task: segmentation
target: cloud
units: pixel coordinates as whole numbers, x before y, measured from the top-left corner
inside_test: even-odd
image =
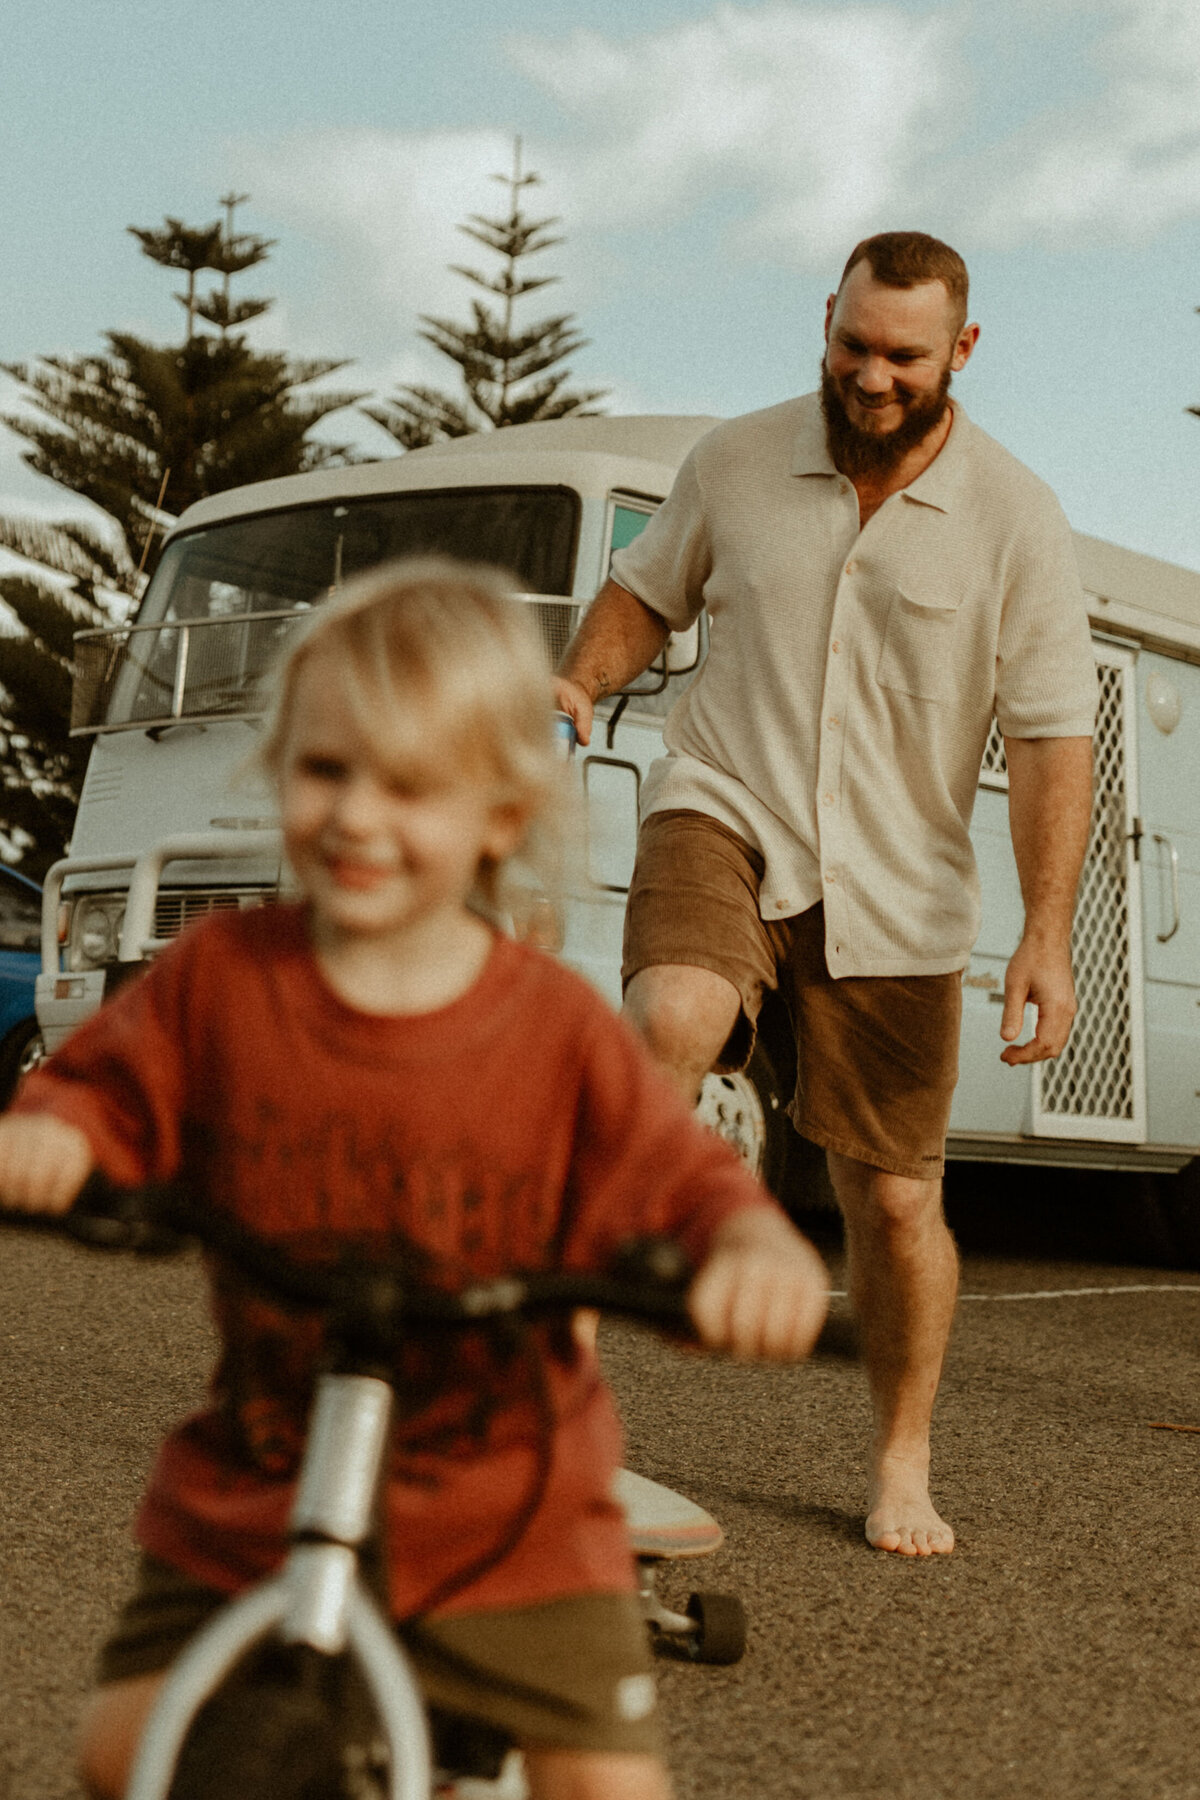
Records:
[[[1010,246],[1035,238],[1057,242],[1138,241],[1200,213],[1200,11],[1191,0],[1116,0],[1090,9],[1093,37],[1079,63],[1091,76],[1092,91],[1072,104],[1052,108],[989,154],[986,173],[976,170],[979,191],[973,226],[980,239]]]
[[[505,131],[487,128],[472,131],[407,133],[372,130],[339,130],[238,147],[257,202],[314,237],[327,253],[323,318],[303,321],[295,304],[287,321],[271,312],[274,340],[286,325],[291,349],[302,350],[307,336],[313,344],[352,343],[374,361],[388,360],[397,379],[414,379],[427,364],[420,352],[401,353],[397,346],[411,344],[418,313],[461,312],[463,283],[447,269],[451,262],[471,261],[468,242],[455,227],[467,214],[492,211],[496,194],[488,175],[512,167],[512,139]]]
[[[508,38],[509,68],[552,104],[552,121],[525,150],[546,183],[526,204],[563,217],[564,240],[542,264],[564,284],[544,299],[593,316],[610,296],[648,295],[662,276],[645,253],[646,232],[671,233],[673,267],[754,265],[831,272],[857,236],[893,225],[920,225],[972,250],[1046,242],[1134,241],[1200,212],[1200,7],[1187,0],[1010,0],[1000,15],[977,0],[941,0],[920,11],[897,0],[770,0],[760,5],[721,4],[689,19],[620,36],[589,30]],[[417,337],[420,313],[464,319],[469,291],[449,264],[494,268],[493,259],[456,229],[468,214],[500,212],[507,196],[489,178],[511,168],[511,134],[489,122],[471,130],[337,130],[237,145],[238,174],[279,221],[291,255],[321,275],[269,316],[270,336],[295,352],[342,347],[362,359],[349,378],[384,391],[404,382],[452,380],[448,365]],[[497,111],[522,110],[498,76]]]
[[[564,159],[577,214],[604,226],[634,218],[643,225],[679,217],[720,191],[742,196],[744,243],[787,261],[823,262],[903,206],[918,182],[920,166],[944,144],[963,92],[958,15],[949,9],[920,18],[891,5],[776,5],[752,9],[723,5],[706,17],[618,43],[586,30],[556,42],[526,36],[510,41],[509,55],[585,134]]]

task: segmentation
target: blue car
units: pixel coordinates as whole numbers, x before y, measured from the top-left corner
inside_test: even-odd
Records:
[[[0,1107],[6,1106],[12,1098],[21,1075],[41,1061],[44,1051],[34,1008],[35,981],[41,967],[40,946],[42,891],[38,884],[10,868],[0,864]]]

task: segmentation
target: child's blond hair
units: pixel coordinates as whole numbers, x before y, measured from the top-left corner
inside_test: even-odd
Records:
[[[461,773],[494,784],[499,802],[520,806],[530,821],[519,853],[547,876],[554,862],[563,771],[554,738],[549,670],[527,603],[514,599],[515,583],[496,569],[433,556],[397,561],[355,578],[317,608],[297,631],[276,668],[263,738],[255,759],[278,784],[300,672],[316,658],[330,659],[360,729],[387,763],[448,763]],[[486,865],[479,870],[480,887],[489,903],[499,904],[498,871]]]

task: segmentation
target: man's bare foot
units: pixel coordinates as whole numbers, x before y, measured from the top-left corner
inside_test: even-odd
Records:
[[[866,1523],[866,1538],[872,1546],[899,1555],[920,1557],[953,1552],[955,1542],[953,1530],[937,1513],[930,1500],[927,1481],[922,1473],[893,1465],[882,1470],[872,1484],[869,1511]]]

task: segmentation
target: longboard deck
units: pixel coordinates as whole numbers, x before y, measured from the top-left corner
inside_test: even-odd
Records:
[[[643,1557],[670,1558],[708,1555],[719,1548],[725,1537],[722,1528],[706,1510],[676,1491],[622,1468],[614,1479],[614,1497],[626,1512],[630,1542],[635,1555]]]

